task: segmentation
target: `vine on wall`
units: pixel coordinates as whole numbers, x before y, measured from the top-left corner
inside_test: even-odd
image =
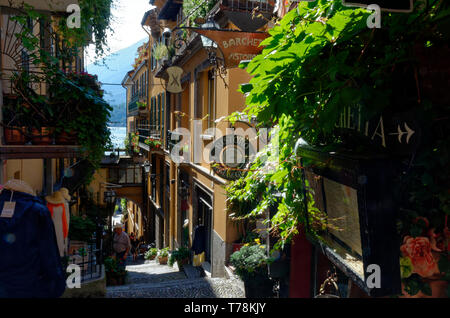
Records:
[[[269,31],[270,35],[261,45],[266,45],[262,53],[251,61],[242,65],[253,77],[248,84],[241,85],[240,91],[246,95],[246,116],[255,116],[261,126],[278,127],[279,131],[269,147],[260,152],[245,177],[229,184],[226,189],[229,199],[229,209],[236,218],[263,216],[270,206],[277,205],[277,212],[270,220],[271,230],[281,237],[275,248],[280,248],[298,234],[298,226],[307,222],[314,225],[312,231],[314,236],[327,225],[325,215],[309,203],[308,221],[304,217],[305,201],[302,179],[302,167],[294,150],[297,141],[301,138],[311,145],[335,151],[343,148],[354,152],[373,152],[373,143],[362,135],[338,129],[336,125],[343,110],[349,107],[360,112],[362,121],[370,120],[385,111],[414,113],[423,130],[420,147],[410,156],[399,158],[402,167],[393,189],[400,204],[399,234],[404,240],[402,247],[402,277],[408,293],[415,294],[421,291],[428,295],[431,291],[423,279],[435,275],[450,281],[450,268],[448,258],[450,233],[447,224],[447,217],[450,213],[449,154],[448,98],[437,98],[438,87],[446,84],[436,80],[431,91],[424,86],[433,76],[420,70],[446,67],[445,59],[438,60],[444,65],[431,65],[437,52],[448,52],[450,13],[449,4],[439,0],[428,1],[428,5],[417,7],[412,14],[383,13],[381,29],[368,29],[366,22],[371,12],[364,9],[344,7],[340,0],[320,0],[313,3],[302,2]],[[272,158],[275,142],[279,144],[279,158]],[[230,119],[236,119],[240,114],[234,114]],[[381,148],[376,151],[389,151]]]

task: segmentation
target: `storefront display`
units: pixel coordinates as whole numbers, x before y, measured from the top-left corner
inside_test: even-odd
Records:
[[[22,181],[16,180],[6,184],[0,195],[0,235],[2,239],[0,243],[0,298],[48,298],[61,296],[65,289],[65,277],[58,249],[53,222],[49,211],[41,199],[33,195],[34,191]]]
[[[305,186],[313,195],[310,200],[314,200],[315,207],[326,213],[327,217],[326,231],[319,231],[320,239],[314,242],[320,246],[326,257],[351,279],[361,289],[371,296],[382,296],[399,294],[401,290],[399,257],[399,238],[396,232],[396,219],[398,210],[394,203],[391,188],[394,168],[392,161],[383,156],[328,153],[304,146],[299,152],[305,167]]]

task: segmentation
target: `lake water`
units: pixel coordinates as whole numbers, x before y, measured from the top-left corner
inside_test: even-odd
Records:
[[[124,141],[126,137],[126,127],[109,127],[109,128],[111,132],[111,141],[114,146],[114,149],[121,148],[119,149],[123,149],[125,148]]]

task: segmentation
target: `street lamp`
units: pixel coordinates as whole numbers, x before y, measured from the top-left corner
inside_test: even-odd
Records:
[[[144,169],[145,173],[149,173],[150,171],[151,166],[152,166],[148,160],[147,161],[146,160],[142,166]]]
[[[201,40],[204,47],[208,49],[217,48],[217,43],[216,43],[210,39],[205,36],[201,35]],[[203,29],[220,29],[220,27],[214,20],[210,19],[209,19],[205,22],[207,23],[202,24],[201,27]]]

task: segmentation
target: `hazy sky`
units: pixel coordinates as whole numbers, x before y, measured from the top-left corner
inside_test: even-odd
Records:
[[[108,36],[108,43],[111,53],[127,47],[148,36],[142,28],[140,23],[145,12],[149,10],[152,6],[149,4],[149,0],[114,0],[115,6],[112,11],[113,18],[112,25],[114,32],[113,34]],[[87,49],[86,60],[86,64],[89,64],[96,59],[94,50],[91,47]]]

